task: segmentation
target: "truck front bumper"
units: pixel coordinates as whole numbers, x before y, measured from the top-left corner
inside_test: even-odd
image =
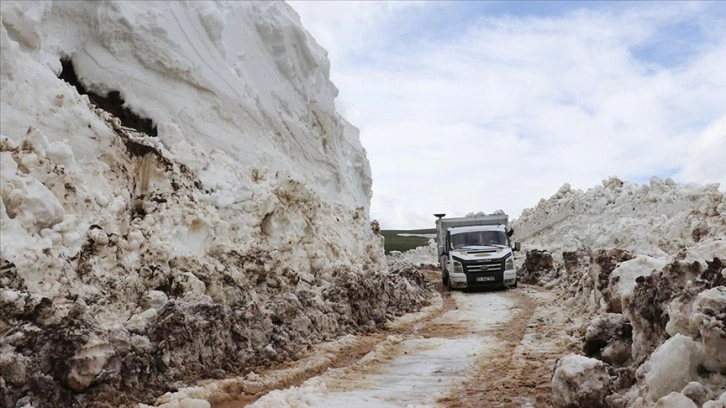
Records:
[[[466,273],[449,273],[448,277],[451,287],[459,289],[468,287],[467,278]]]
[[[449,276],[451,287],[457,289],[484,287],[492,287],[504,285],[505,286],[513,286],[516,282],[517,279],[516,270],[506,270],[500,273],[501,278],[490,281],[478,281],[474,278],[468,277],[466,273],[450,273]]]
[[[505,270],[504,273],[503,279],[504,285],[509,286],[513,286],[516,282],[517,278],[516,274],[516,270]]]

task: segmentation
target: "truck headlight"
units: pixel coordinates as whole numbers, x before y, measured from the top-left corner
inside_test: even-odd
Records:
[[[507,270],[511,270],[515,269],[514,262],[512,257],[510,257],[505,263],[505,269]]]
[[[455,261],[452,263],[454,264],[453,269],[454,273],[463,273],[463,266],[461,262]]]

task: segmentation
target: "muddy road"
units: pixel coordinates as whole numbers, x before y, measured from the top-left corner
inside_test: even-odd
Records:
[[[182,391],[186,398],[198,398],[208,401],[214,408],[251,407],[456,407],[549,407],[550,380],[555,361],[558,357],[578,349],[579,343],[574,331],[579,325],[561,304],[556,293],[539,287],[521,285],[517,288],[503,291],[449,292],[442,287],[438,271],[426,270],[426,277],[437,288],[429,306],[420,312],[403,316],[375,334],[363,336],[347,336],[335,341],[315,346],[299,360],[240,378],[207,381],[195,388]],[[181,395],[167,395],[157,403],[171,402]]]

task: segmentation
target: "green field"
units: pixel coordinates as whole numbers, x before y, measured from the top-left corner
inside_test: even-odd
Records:
[[[399,236],[398,234],[404,233],[405,234],[435,234],[437,230],[433,229],[400,230],[381,230],[380,233],[385,237],[384,245],[385,253],[387,254],[391,251],[399,251],[403,252],[420,246],[424,246],[428,244],[429,238],[414,236]]]

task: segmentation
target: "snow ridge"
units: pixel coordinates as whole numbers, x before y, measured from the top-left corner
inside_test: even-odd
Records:
[[[308,345],[350,332],[366,331],[396,315],[421,307],[425,294],[416,271],[389,273],[380,239],[369,224],[370,169],[356,129],[335,112],[336,87],[330,82],[326,52],[310,37],[291,8],[282,2],[2,2],[0,34],[0,259],[0,405],[70,406],[101,401],[117,406],[143,401],[149,403],[170,387],[188,385],[200,379],[221,376],[291,358]],[[93,102],[105,97],[114,109]],[[131,121],[118,116],[128,110]]]
[[[718,184],[698,185],[678,185],[672,180],[653,177],[648,184],[640,185],[623,181],[613,177],[586,191],[574,190],[566,183],[548,200],[541,199],[536,207],[524,210],[519,218],[513,224],[517,238],[522,241],[525,248],[541,247],[545,241],[548,248],[571,251],[584,247],[600,248],[613,247],[638,251],[649,256],[667,256],[703,240],[726,237],[726,223],[723,217],[726,212],[726,203]]]
[[[726,326],[726,197],[717,185],[681,185],[654,177],[648,185],[639,185],[612,178],[585,192],[572,190],[567,183],[552,197],[525,211],[514,223],[515,239],[521,242],[528,255],[521,268],[522,280],[562,290],[565,294],[562,301],[591,323],[581,330],[584,356],[566,356],[557,364],[552,381],[554,407],[574,406],[611,407],[721,406],[726,394],[726,377],[724,373]],[[596,374],[590,367],[599,367]]]

